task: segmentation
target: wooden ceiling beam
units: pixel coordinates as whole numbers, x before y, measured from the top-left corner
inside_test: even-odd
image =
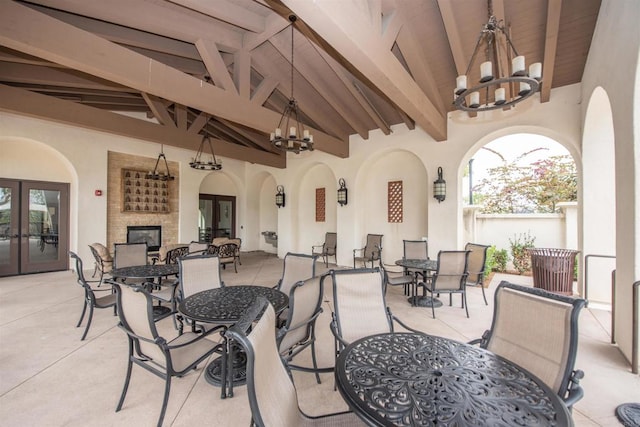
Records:
[[[201,137],[181,130],[118,114],[108,111],[4,85],[0,85],[0,110],[7,112],[79,127],[165,145],[196,151],[201,141]],[[217,155],[278,168],[286,168],[286,157],[259,150],[251,149],[217,139],[211,139]]]
[[[217,0],[213,1],[207,0],[168,0],[174,3],[196,11],[214,18],[231,24],[238,27],[257,33],[264,31],[265,25],[263,17],[247,9],[226,0]]]
[[[550,98],[550,94],[553,82],[554,75],[555,61],[558,45],[558,39],[560,28],[560,19],[562,4],[561,0],[548,0],[547,7],[547,15],[543,63],[542,80],[542,86],[540,94],[540,102],[548,102]]]
[[[238,92],[228,71],[215,42],[210,40],[198,39],[195,44],[214,84],[220,88],[237,94]]]
[[[89,33],[66,24],[16,3],[10,2],[3,5],[3,12],[0,16],[0,43],[12,49],[43,58],[168,100],[192,107],[246,126],[268,133],[279,119],[280,115],[266,108],[256,106],[246,99],[242,99],[232,91],[226,91],[127,49]],[[341,157],[348,157],[349,148],[346,142],[318,130],[310,129],[314,136],[316,149]]]
[[[441,141],[446,140],[447,130],[446,117],[436,108],[409,74],[399,62],[392,52],[381,48],[384,42],[381,35],[373,30],[368,16],[364,16],[362,11],[353,2],[310,2],[306,0],[266,0],[279,13],[285,13],[282,6],[289,9],[302,19],[306,25],[324,41],[323,47],[338,61],[350,71],[362,76],[377,90],[408,115],[417,124],[436,140]],[[300,25],[301,30],[305,31],[305,25]]]
[[[143,98],[149,107],[157,121],[161,124],[168,127],[177,127],[172,117],[169,113],[166,107],[162,101],[157,97],[153,95],[145,93],[142,93]]]
[[[115,83],[71,70],[59,68],[52,68],[26,64],[10,63],[2,63],[2,70],[1,77],[4,82],[22,83],[46,85],[66,87],[124,92],[137,93],[137,91],[131,89]]]

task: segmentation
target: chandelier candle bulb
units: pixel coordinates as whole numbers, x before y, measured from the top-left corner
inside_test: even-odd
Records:
[[[289,135],[291,138],[295,138],[296,136],[296,128],[294,127],[290,127]]]
[[[505,88],[497,88],[495,91],[495,104],[498,105],[504,104],[506,101],[506,97]]]
[[[276,128],[275,131],[275,137],[279,137],[278,138],[282,136],[282,133],[280,128]]]
[[[306,141],[307,140],[309,139],[309,135],[310,135],[308,130],[304,130],[303,133],[303,137]]]
[[[481,64],[480,68],[481,72],[481,77],[480,82],[487,82],[493,79],[492,69],[492,65],[491,61],[486,61]]]
[[[288,148],[291,149],[293,148],[294,144],[295,143],[291,140],[289,140],[288,143]]]
[[[480,97],[480,96],[479,92],[472,92],[470,95],[470,103],[469,107],[474,108],[478,108],[480,105],[480,101],[479,103]]]
[[[516,56],[512,61],[512,76],[521,76],[525,75],[525,57],[521,55],[520,56]]]
[[[531,86],[527,83],[521,82],[520,85],[520,89],[518,94],[519,96],[523,96],[527,94],[531,91]]]
[[[531,64],[529,68],[529,77],[536,79],[536,80],[540,80],[542,76],[542,63],[538,62]]]
[[[465,75],[461,75],[457,77],[456,82],[456,89],[455,94],[458,95],[462,93],[463,91],[467,89],[467,76]]]

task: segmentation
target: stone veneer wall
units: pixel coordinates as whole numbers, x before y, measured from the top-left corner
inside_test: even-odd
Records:
[[[178,242],[178,224],[179,214],[178,210],[179,186],[178,163],[168,161],[170,173],[177,178],[173,181],[168,181],[169,213],[140,213],[123,211],[122,196],[122,169],[130,169],[144,171],[153,171],[157,158],[143,157],[109,151],[108,156],[107,215],[107,246],[112,252],[114,243],[126,242],[127,225],[162,225],[162,244]]]

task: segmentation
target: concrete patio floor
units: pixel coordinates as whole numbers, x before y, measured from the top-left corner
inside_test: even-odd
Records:
[[[0,279],[0,426],[152,426],[156,424],[162,400],[164,385],[161,379],[135,366],[128,394],[122,410],[116,414],[115,409],[122,388],[126,366],[127,341],[123,332],[116,327],[117,319],[111,310],[96,310],[92,326],[85,341],[80,341],[84,327],[75,328],[83,305],[83,290],[76,284],[74,272],[66,271]],[[580,316],[580,346],[576,366],[586,372],[582,383],[586,395],[574,408],[573,415],[576,426],[610,426],[621,425],[615,416],[615,407],[626,402],[640,402],[640,376],[632,374],[629,365],[616,347],[610,344],[610,311],[588,307]],[[502,279],[529,285],[532,278],[495,274],[487,291],[490,306],[485,306],[480,289],[474,288],[468,290],[469,320],[460,306],[460,296],[454,296],[454,305],[436,308],[436,319],[432,319],[430,309],[409,306],[401,288],[389,288],[386,301],[394,314],[411,326],[427,333],[467,341],[478,337],[490,326],[493,307],[493,290]],[[217,425],[222,426],[249,425],[251,416],[245,386],[237,387],[233,398],[220,400],[220,389],[207,383],[203,376],[204,363],[196,371],[173,381],[164,426],[181,426]],[[293,372],[301,409],[311,416],[348,409],[339,393],[333,390],[333,374],[321,374],[322,384],[318,385],[311,373]],[[273,286],[282,275],[282,260],[270,254],[252,252],[243,254],[237,275],[232,269],[223,270],[222,276],[227,285],[246,284]],[[331,288],[325,286],[324,311],[317,323],[319,366],[333,365],[333,340],[328,326],[331,312]],[[160,333],[167,338],[177,334],[170,318],[158,322]],[[309,350],[298,356],[299,364],[310,363]],[[323,263],[317,263],[317,273],[327,271]]]

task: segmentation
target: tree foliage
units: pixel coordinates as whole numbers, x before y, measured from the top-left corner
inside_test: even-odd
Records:
[[[511,213],[554,213],[558,211],[557,202],[577,201],[577,174],[575,164],[569,155],[553,156],[527,164],[523,162],[524,158],[543,148],[538,148],[524,153],[509,163],[501,154],[485,147],[497,155],[502,159],[502,164],[488,170],[488,177],[482,180],[478,185],[474,186],[474,203],[483,206],[482,212],[502,214]]]

